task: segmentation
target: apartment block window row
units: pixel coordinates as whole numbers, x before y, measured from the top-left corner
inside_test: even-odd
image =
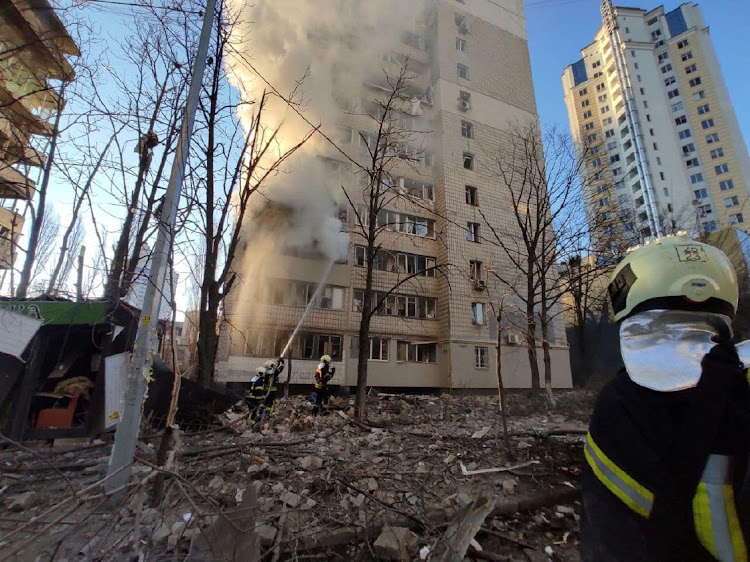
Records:
[[[334,361],[342,361],[342,345],[343,337],[339,334],[331,334],[307,332],[300,332],[295,337],[289,347],[288,352],[293,359],[301,359],[316,360],[326,354],[330,355]],[[277,357],[282,354],[292,334],[292,330],[269,330],[255,330],[247,332],[244,339],[241,343],[243,350],[242,355],[257,357]]]
[[[376,223],[377,227],[406,234],[415,235],[419,237],[435,238],[435,220],[420,217],[394,211],[382,210],[377,214]],[[368,210],[366,206],[360,205],[358,209],[359,216],[362,222],[362,226],[368,226]]]
[[[274,279],[268,283],[270,302],[275,305],[282,305],[298,307],[306,307],[312,300],[317,289],[317,284],[307,282],[279,279]],[[346,288],[328,285],[323,288],[313,304],[314,307],[322,309],[344,310]]]
[[[375,314],[382,316],[394,316],[406,318],[437,319],[437,299],[429,297],[410,295],[392,294],[387,296],[381,292],[375,292],[370,306],[375,308]],[[352,311],[361,313],[364,300],[364,291],[360,290],[353,290]]]
[[[436,343],[426,343],[422,344],[405,341],[397,341],[397,362],[404,362],[429,363],[436,363],[437,359],[437,347]]]
[[[402,252],[392,252],[381,248],[377,253],[373,262],[373,266],[375,270],[410,275],[416,274],[427,277],[436,277],[436,258],[434,257]],[[366,267],[366,248],[363,246],[354,246],[354,254],[353,265],[359,267]]]

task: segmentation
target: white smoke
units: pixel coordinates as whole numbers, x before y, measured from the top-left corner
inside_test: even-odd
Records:
[[[233,24],[228,64],[233,80],[248,101],[256,100],[270,85],[285,96],[294,91],[301,103],[298,107],[308,121],[316,125],[330,138],[336,138],[336,128],[342,115],[341,103],[358,103],[366,79],[383,75],[380,57],[397,45],[403,31],[413,29],[418,17],[423,11],[425,0],[229,0]],[[254,205],[276,204],[290,210],[284,236],[286,245],[300,250],[310,244],[334,261],[346,257],[349,237],[341,232],[338,209],[345,204],[341,186],[320,163],[317,157],[329,144],[321,135],[315,135],[285,166],[284,172],[272,177],[255,196]],[[282,100],[274,99],[269,103],[263,123],[270,128],[280,127],[280,151],[295,146],[312,128]],[[241,120],[249,117],[240,113]]]

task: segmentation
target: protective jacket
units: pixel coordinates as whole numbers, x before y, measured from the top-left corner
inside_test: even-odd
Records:
[[[750,388],[733,344],[720,344],[703,358],[701,378],[696,387],[676,392],[657,392],[634,383],[624,369],[602,390],[595,407],[584,449],[586,460],[582,480],[584,508],[581,523],[583,561],[647,561],[747,561],[746,533],[750,526],[739,499],[747,466],[750,420]]]
[[[267,371],[264,383],[264,396],[263,394],[264,405],[267,415],[273,414],[275,400],[278,393],[278,380],[281,373],[284,369],[284,364],[278,364]]]
[[[315,378],[316,400],[312,413],[317,414],[330,410],[330,390],[328,384],[335,374],[335,368],[331,368],[329,363],[322,362],[317,366]]]
[[[263,403],[266,395],[265,388],[265,377],[260,375],[255,375],[251,380],[250,385],[245,394],[245,401],[248,407],[249,411],[248,423],[252,422],[257,413],[259,405]]]

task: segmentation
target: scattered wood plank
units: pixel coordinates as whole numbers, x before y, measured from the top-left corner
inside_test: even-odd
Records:
[[[481,528],[485,520],[495,507],[495,500],[485,496],[481,496],[462,510],[458,517],[447,529],[432,558],[438,562],[462,562],[472,541]]]

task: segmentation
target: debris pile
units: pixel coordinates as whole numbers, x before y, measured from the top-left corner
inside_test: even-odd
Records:
[[[167,554],[199,560],[254,560],[259,553],[274,561],[306,557],[370,560],[461,560],[465,557],[482,560],[578,560],[577,478],[583,461],[581,444],[593,399],[584,392],[561,393],[553,412],[524,395],[512,395],[508,406],[511,454],[505,451],[496,397],[379,395],[369,399],[367,424],[354,420],[349,402],[340,399],[333,404],[339,409],[327,417],[311,418],[308,405],[299,397],[278,401],[273,417],[258,431],[246,431],[239,414],[224,419],[225,425],[206,431],[182,434],[176,464],[167,470],[155,466],[159,435],[146,436],[140,443],[130,485],[120,494],[107,494],[102,487],[110,445],[101,441],[66,451],[39,447],[9,448],[0,454],[0,495],[5,513],[0,514],[0,555],[15,550],[50,560],[54,552],[60,559],[97,560],[128,560],[141,553],[146,560]],[[166,489],[158,505],[151,505],[153,481],[158,473],[167,473]]]

